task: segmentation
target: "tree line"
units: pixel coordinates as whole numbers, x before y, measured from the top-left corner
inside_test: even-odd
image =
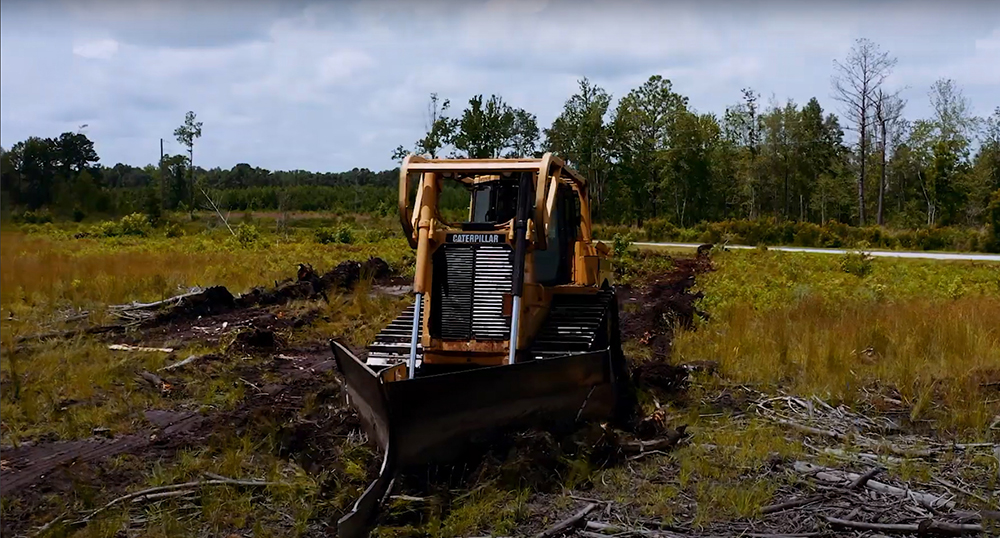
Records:
[[[907,120],[900,88],[885,87],[897,60],[868,39],[858,39],[844,61],[835,61],[830,87],[840,113],[824,109],[816,97],[801,105],[791,100],[763,102],[755,89],[741,89],[741,98],[719,115],[696,111],[667,78],[656,75],[618,99],[584,77],[551,126],[539,132],[533,115],[505,104],[499,96],[474,96],[459,117],[448,117],[449,102],[431,94],[426,135],[415,142],[412,152],[433,156],[475,157],[530,156],[549,150],[561,156],[589,179],[595,217],[604,222],[642,224],[646,219],[664,219],[682,227],[701,222],[768,217],[780,220],[821,223],[833,221],[863,226],[873,224],[907,228],[954,225],[980,226],[987,223],[989,203],[1000,204],[1000,106],[986,119],[972,115],[971,104],[953,79],[936,80],[926,93],[933,110],[931,118]],[[408,151],[400,145],[392,155],[400,160]]]
[[[410,149],[400,145],[391,154],[398,162],[410,151],[432,157],[484,158],[537,156],[548,150],[562,157],[589,179],[595,219],[606,223],[643,225],[648,220],[666,221],[680,227],[731,219],[886,225],[901,228],[989,224],[991,203],[1000,206],[1000,106],[987,118],[977,118],[955,80],[940,79],[925,91],[933,112],[930,118],[907,120],[901,89],[886,86],[897,60],[869,40],[859,39],[843,61],[835,61],[830,90],[837,104],[826,110],[815,97],[802,104],[771,99],[764,103],[759,92],[749,87],[721,114],[700,112],[663,77],[656,75],[618,99],[584,77],[549,128],[540,129],[534,114],[506,103],[500,95],[474,95],[460,113],[452,114],[450,100],[430,95],[425,133]],[[92,143],[83,133],[65,133],[54,139],[31,137],[0,154],[4,208],[48,208],[65,213],[188,210],[204,206],[210,197],[226,209],[392,211],[399,169],[376,172],[359,168],[346,172],[272,171],[241,163],[229,169],[194,167],[194,145],[203,127],[191,111],[174,133],[188,154],[163,155],[158,165],[139,167],[122,164],[101,167]],[[456,193],[445,198],[457,211],[465,201]]]

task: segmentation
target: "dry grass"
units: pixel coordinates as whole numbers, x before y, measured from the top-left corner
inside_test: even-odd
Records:
[[[698,277],[706,296],[701,306],[713,315],[695,331],[678,333],[672,361],[716,360],[720,376],[700,378],[683,401],[668,405],[675,422],[688,423],[695,442],[666,455],[655,455],[609,468],[592,468],[584,459],[566,466],[565,488],[590,488],[586,495],[614,500],[643,516],[696,526],[727,519],[755,517],[790,477],[778,477],[770,470],[774,460],[804,457],[806,450],[798,437],[769,422],[716,410],[709,402],[721,391],[743,384],[768,393],[784,391],[872,411],[882,395],[904,401],[911,427],[962,441],[996,440],[988,426],[1000,405],[983,384],[1000,378],[1000,265],[877,259],[866,277],[842,271],[839,258],[786,253],[741,251],[716,255],[717,271]],[[136,431],[142,409],[178,405],[145,387],[135,371],[156,369],[177,358],[159,354],[110,352],[103,343],[88,339],[47,343],[13,354],[15,336],[60,328],[67,311],[88,310],[93,323],[107,321],[107,304],[161,299],[194,285],[224,285],[236,292],[291,276],[300,261],[323,270],[343,260],[378,255],[403,268],[410,251],[399,238],[354,245],[319,245],[307,235],[268,235],[248,249],[234,245],[223,230],[177,238],[73,239],[65,235],[0,232],[0,303],[2,307],[3,443],[53,436],[65,439],[87,437],[94,427],[110,427],[115,434]],[[107,536],[123,530],[148,536],[219,535],[240,531],[262,536],[318,532],[317,525],[352,502],[367,479],[368,448],[347,443],[338,473],[310,475],[277,454],[273,433],[215,438],[210,445],[182,451],[169,460],[145,461],[129,456],[114,457],[110,466],[137,469],[144,479],[130,490],[200,477],[203,472],[287,482],[289,486],[256,491],[226,488],[202,491],[192,509],[180,500],[163,501],[131,512],[110,511],[76,535]],[[420,523],[382,528],[381,536],[444,536],[516,532],[527,519],[534,497],[528,489],[485,486],[452,506],[423,508]],[[288,311],[320,307],[320,318],[292,335],[293,346],[341,335],[361,348],[410,301],[406,298],[370,295],[364,283],[356,292],[330,296],[329,303],[287,304]],[[229,409],[241,400],[248,390],[229,366],[207,364],[176,374],[186,390],[182,402],[201,409]],[[925,464],[908,462],[891,471],[898,477],[926,480],[932,470]],[[92,508],[108,501],[98,492],[80,491],[69,508]],[[972,484],[984,469],[996,475],[996,463],[985,455],[964,478]],[[651,257],[634,274],[668,271],[668,259]],[[630,355],[649,353],[636,341],[624,343]],[[188,348],[183,355],[216,349]],[[305,399],[303,415],[315,405]],[[18,395],[10,399],[15,378]]]
[[[139,432],[149,427],[142,414],[146,409],[199,410],[209,414],[233,409],[252,391],[239,373],[268,359],[259,357],[232,357],[171,372],[168,377],[177,382],[178,390],[166,396],[148,386],[136,373],[143,370],[154,371],[187,355],[225,351],[226,337],[217,346],[177,341],[182,350],[174,354],[108,351],[106,342],[86,337],[19,346],[16,337],[70,327],[81,322],[63,322],[67,316],[86,309],[90,323],[108,323],[107,304],[164,299],[194,286],[225,285],[235,293],[294,276],[297,263],[309,263],[322,272],[345,260],[379,256],[405,271],[409,249],[399,238],[349,245],[321,245],[309,234],[267,235],[247,248],[236,244],[221,230],[175,238],[158,236],[143,238],[77,239],[56,229],[40,233],[2,232],[0,247],[3,321],[0,372],[3,381],[2,442],[6,445],[31,440],[91,438],[94,427],[109,428],[111,436]],[[72,536],[141,535],[145,536],[224,535],[245,530],[259,536],[316,533],[318,521],[343,511],[358,496],[368,479],[368,465],[374,454],[357,439],[344,441],[338,468],[312,475],[280,455],[275,440],[281,424],[256,423],[253,432],[236,433],[231,437],[213,435],[208,445],[186,450],[162,460],[119,455],[107,461],[107,472],[127,477],[129,490],[201,478],[203,472],[276,481],[290,485],[265,489],[215,488],[198,492],[195,502],[169,499],[126,510],[110,510]],[[274,311],[290,318],[307,309],[321,309],[316,323],[293,334],[289,345],[312,344],[338,334],[362,346],[408,302],[407,298],[371,295],[364,281],[354,292],[330,296],[330,302],[293,302]],[[38,526],[62,511],[90,510],[110,500],[108,495],[82,481],[69,495],[47,497],[40,512],[31,516]],[[304,397],[303,417],[315,411],[318,403]],[[276,373],[264,371],[261,383],[280,382]],[[5,497],[3,511],[7,515],[18,503]]]
[[[6,231],[0,233],[0,259],[4,263],[0,276],[0,304],[4,311],[2,337],[4,343],[19,335],[35,333],[58,317],[57,313],[84,310],[91,312],[91,320],[105,322],[104,306],[134,301],[156,301],[178,294],[193,286],[224,285],[235,293],[293,276],[298,263],[309,263],[318,270],[324,271],[347,259],[365,259],[371,256],[381,256],[391,264],[402,266],[410,250],[401,239],[388,239],[369,244],[343,245],[324,245],[300,237],[284,238],[270,233],[250,248],[236,247],[226,233],[217,232],[174,238],[157,237],[152,238],[74,239],[64,237]]]
[[[769,393],[780,389],[793,394],[816,395],[833,403],[859,404],[868,401],[873,393],[898,398],[912,408],[911,421],[929,419],[944,430],[974,438],[984,436],[992,417],[999,411],[996,402],[988,403],[984,383],[1000,376],[1000,300],[980,297],[941,302],[915,300],[900,304],[833,304],[816,298],[762,314],[749,305],[736,306],[716,315],[715,320],[699,332],[680,335],[676,345],[678,360],[712,359],[720,362],[722,375],[732,383],[752,385]]]
[[[761,390],[818,396],[838,404],[861,405],[872,402],[872,394],[900,399],[911,409],[910,420],[965,439],[987,438],[987,427],[1000,410],[997,400],[989,400],[984,384],[1000,378],[1000,265],[876,260],[871,275],[864,279],[842,271],[835,260],[776,253],[727,253],[718,258],[719,271],[703,276],[700,285],[707,295],[703,302],[714,318],[697,331],[679,333],[675,345],[675,360],[681,362],[703,359],[718,360],[723,378],[730,383],[752,385]]]

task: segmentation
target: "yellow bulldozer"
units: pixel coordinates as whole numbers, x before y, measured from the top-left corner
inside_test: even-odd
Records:
[[[416,251],[413,304],[379,333],[364,358],[356,357],[342,342],[331,340],[334,357],[345,380],[348,403],[356,409],[364,430],[383,453],[382,471],[338,524],[338,533],[345,538],[365,536],[398,470],[411,465],[445,462],[459,454],[468,442],[501,428],[573,424],[582,420],[628,421],[635,408],[634,394],[622,352],[608,246],[593,240],[587,181],[558,157],[548,153],[536,159],[429,159],[410,154],[401,164],[398,207],[403,233]],[[468,221],[453,223],[442,217],[438,204],[446,181],[456,181],[469,191]]]

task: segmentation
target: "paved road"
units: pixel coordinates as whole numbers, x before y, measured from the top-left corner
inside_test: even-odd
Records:
[[[952,260],[983,261],[1000,262],[1000,254],[928,252],[922,251],[868,251],[873,256],[877,257]],[[842,254],[855,251],[848,249],[770,246],[766,249],[776,251],[833,254]],[[631,244],[641,247],[691,248],[695,249],[700,245],[696,243],[674,243],[634,242]],[[726,245],[726,249],[754,249],[758,247],[740,245]]]

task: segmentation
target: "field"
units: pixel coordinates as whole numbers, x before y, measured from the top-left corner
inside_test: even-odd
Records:
[[[620,252],[622,326],[645,414],[655,418],[653,441],[632,441],[632,434],[590,424],[565,440],[543,432],[522,432],[456,466],[404,477],[394,490],[376,533],[382,536],[533,535],[594,502],[587,532],[674,536],[828,533],[857,522],[915,526],[923,521],[991,530],[1000,497],[1000,264],[876,259],[755,251],[713,251],[708,258],[632,251]],[[412,299],[401,286],[412,273],[413,256],[391,218],[304,216],[286,221],[278,214],[236,220],[235,235],[206,216],[164,227],[105,233],[93,225],[53,224],[13,227],[0,231],[0,288],[2,365],[3,535],[62,536],[325,536],[377,471],[378,461],[343,402],[326,340],[338,336],[358,351]],[[197,287],[224,286],[237,297],[187,310],[126,305],[164,300]],[[303,263],[322,275],[323,292],[305,292],[295,279]],[[342,263],[374,256],[388,263],[382,270]],[[854,475],[879,468],[876,479],[853,485]],[[654,444],[673,433],[680,443]]]

